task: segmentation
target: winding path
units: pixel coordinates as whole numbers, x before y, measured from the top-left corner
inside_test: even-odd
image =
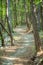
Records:
[[[16,45],[11,47],[9,46],[9,47],[4,47],[4,48],[1,48],[1,50],[0,53],[3,52],[2,55],[0,54],[0,63],[1,63],[1,65],[27,65],[27,63],[30,57],[31,57],[34,53],[35,52],[35,44],[34,44],[34,38],[32,33],[31,34],[28,34],[28,33],[23,33],[23,30],[27,29],[25,27],[17,27],[17,28],[16,27],[14,31],[15,33],[13,34],[13,37],[15,39],[15,43],[14,44]],[[6,40],[8,41],[9,40],[8,38],[5,39],[5,42],[6,42]],[[4,49],[2,50],[2,49]],[[3,50],[5,50],[3,51]]]

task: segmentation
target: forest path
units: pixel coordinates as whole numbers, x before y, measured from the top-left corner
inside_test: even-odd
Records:
[[[35,51],[34,37],[33,37],[33,34],[31,33],[29,35],[28,33],[23,33],[24,30],[26,30],[26,28],[25,27],[18,27],[14,29],[14,31],[15,33],[13,34],[13,39],[15,39],[15,43],[14,44],[16,45],[11,47],[11,46],[5,47],[3,48],[1,47],[0,52],[1,54],[0,54],[0,63],[1,65],[28,65],[27,63],[30,57],[33,56],[34,53]],[[5,41],[6,42],[6,39],[7,39],[7,42],[9,38],[6,38]],[[30,64],[29,65],[30,65]]]

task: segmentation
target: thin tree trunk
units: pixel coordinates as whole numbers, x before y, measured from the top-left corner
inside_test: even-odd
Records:
[[[7,6],[7,15],[6,15],[8,26],[10,36],[11,40],[11,46],[15,45],[13,43],[13,41],[12,30],[11,22],[9,16],[9,2],[11,1],[7,0],[7,4],[6,2]]]
[[[41,28],[43,31],[43,0],[42,3],[40,11],[41,10],[40,12],[41,14]]]
[[[28,31],[29,29],[30,31],[30,27],[28,21],[28,15],[26,11],[27,6],[26,5],[26,0],[24,0],[24,2],[25,14],[26,18],[25,16],[26,19],[25,19]]]
[[[0,33],[2,44],[2,46],[5,46],[4,41],[3,35],[2,32],[2,28],[0,24]]]
[[[14,12],[14,20],[15,26],[16,28],[17,22],[17,13],[16,4],[17,0],[13,0],[12,3],[13,1],[14,10],[13,8]]]
[[[33,28],[33,29],[35,41],[36,51],[37,52],[41,50],[41,43],[39,35],[37,26],[37,22],[36,18],[34,14],[34,11],[33,0],[30,0],[31,8],[32,22]]]
[[[2,33],[3,29],[1,25],[0,26],[0,34],[2,42],[2,46],[5,46],[4,41],[3,34]],[[2,9],[2,0],[1,1],[1,7],[0,11],[1,13],[0,22],[4,22],[2,20],[2,12],[3,14]]]
[[[7,31],[1,21],[0,24],[3,30],[8,33],[9,37],[10,35],[8,31]]]
[[[37,22],[37,27],[39,32],[40,30],[40,2],[37,6],[37,9],[35,3],[34,5],[34,14],[36,18]]]

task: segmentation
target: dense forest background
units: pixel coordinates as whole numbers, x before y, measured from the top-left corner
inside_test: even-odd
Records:
[[[0,0],[0,48],[3,47],[9,46],[10,45],[12,49],[12,45],[13,46],[17,45],[15,44],[19,38],[19,36],[17,37],[14,36],[18,34],[15,32],[16,27],[17,28],[23,28],[24,29],[20,32],[24,35],[25,33],[25,35],[24,39],[26,36],[26,34],[31,35],[33,34],[34,38],[35,49],[34,47],[35,51],[35,55],[34,56],[38,56],[36,55],[40,56],[41,55],[42,57],[43,53],[43,0]],[[7,41],[6,43],[6,39],[7,37]],[[15,40],[16,37],[17,40]],[[33,59],[35,57],[31,58]],[[19,31],[18,29],[16,30]],[[10,37],[10,41],[9,39]],[[28,40],[29,42],[29,39]],[[22,41],[23,43],[23,40]],[[27,42],[26,43],[27,45]]]

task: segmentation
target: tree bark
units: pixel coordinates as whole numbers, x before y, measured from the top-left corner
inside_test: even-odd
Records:
[[[10,37],[10,35],[8,31],[7,31],[2,23],[2,22],[0,22],[0,23],[1,26],[3,30],[7,32]],[[3,21],[1,19],[0,21]]]
[[[2,42],[2,46],[5,46],[4,41],[3,35],[2,32],[3,29],[1,25],[0,26],[0,34]],[[0,20],[1,23],[2,21],[2,12],[3,14],[2,9],[2,0],[1,1],[1,9],[0,10],[1,14],[0,15],[1,15]]]
[[[5,46],[4,41],[3,35],[2,32],[2,28],[0,24],[0,33],[2,44],[2,46]]]
[[[41,43],[39,35],[37,26],[37,22],[36,18],[34,14],[34,11],[33,0],[30,0],[31,7],[30,5],[31,9],[32,21],[33,29],[34,37],[35,41],[36,51],[37,52],[41,50]]]
[[[41,10],[40,12],[41,14],[41,28],[43,31],[43,0],[42,3],[40,11]]]
[[[6,16],[8,25],[9,32],[11,40],[11,46],[15,45],[13,43],[13,41],[12,30],[12,28],[10,19],[9,15],[10,9],[9,11],[10,0],[8,0],[6,1],[7,7],[7,12]]]
[[[26,11],[27,5],[26,4],[26,0],[24,0],[24,4],[25,12],[25,20],[27,27],[28,30],[30,30],[30,27],[28,21],[28,12]]]
[[[14,10],[13,8],[14,12],[14,20],[15,26],[13,27],[16,27],[17,23],[17,14],[16,3],[17,0],[13,0],[12,3],[13,1]]]
[[[40,21],[40,15],[41,7],[40,9],[41,4],[40,2],[37,6],[36,13],[37,25],[39,32],[41,28]]]

